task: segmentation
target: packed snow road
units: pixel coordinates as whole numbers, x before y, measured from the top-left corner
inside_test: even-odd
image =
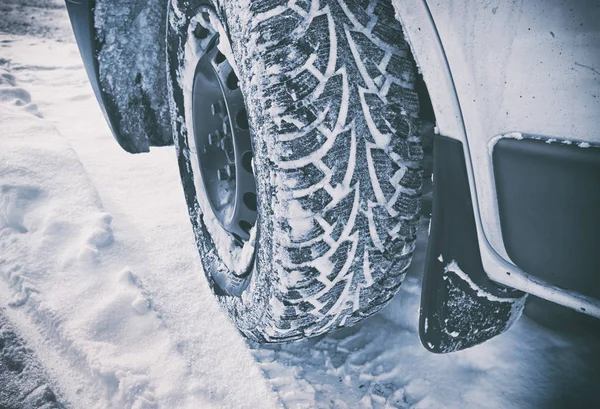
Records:
[[[189,226],[173,148],[153,149],[149,154],[132,156],[122,151],[112,138],[89,85],[61,1],[4,1],[0,6],[0,310],[34,355],[28,362],[36,386],[46,385],[64,406],[74,408],[484,408],[512,407],[529,408],[600,407],[600,397],[595,389],[600,379],[600,340],[589,334],[567,334],[546,329],[524,317],[505,335],[467,351],[440,356],[427,353],[418,342],[417,316],[427,231],[424,221],[414,262],[399,294],[383,312],[351,329],[293,344],[267,347],[247,343],[221,311],[204,280]],[[2,392],[16,387],[0,383]],[[4,368],[4,360],[0,364],[0,382]],[[12,403],[0,401],[1,408]]]

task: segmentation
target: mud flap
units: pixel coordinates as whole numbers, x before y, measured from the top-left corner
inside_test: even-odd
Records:
[[[425,348],[434,353],[446,353],[461,350],[481,343],[507,330],[523,311],[526,296],[523,292],[501,286],[491,281],[484,271],[480,254],[462,142],[436,135],[434,139],[434,163],[433,212],[425,271],[423,280],[419,328],[421,341]]]
[[[156,14],[159,21],[165,20],[167,0],[156,0],[152,2],[145,0],[137,0],[113,4],[108,0],[66,0],[66,5],[75,36],[84,65],[97,100],[116,140],[123,149],[131,153],[148,152],[150,146],[173,145],[168,105],[166,101],[166,80],[163,75],[165,68],[165,24],[156,26],[148,22],[145,26],[136,20],[142,18],[141,13]],[[96,11],[103,4],[100,21]],[[143,44],[157,45],[150,50]],[[106,11],[114,8],[112,14]],[[116,37],[123,41],[114,41]],[[154,13],[157,9],[161,13]]]

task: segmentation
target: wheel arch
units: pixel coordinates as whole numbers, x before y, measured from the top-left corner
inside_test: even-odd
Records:
[[[401,22],[427,88],[436,121],[436,134],[434,138],[433,181],[433,211],[421,298],[419,330],[422,345],[431,352],[446,353],[461,350],[481,343],[507,330],[522,313],[526,294],[509,288],[504,289],[490,280],[487,274],[486,257],[489,245],[482,229],[476,187],[474,183],[470,147],[455,81],[439,32],[426,0],[412,0],[403,2],[394,1],[396,16]]]

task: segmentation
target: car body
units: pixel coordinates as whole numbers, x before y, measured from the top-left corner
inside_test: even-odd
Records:
[[[474,270],[482,267],[487,277],[496,282],[598,317],[600,259],[594,248],[599,238],[598,196],[600,176],[598,152],[599,135],[595,130],[600,110],[598,65],[600,61],[599,2],[538,1],[495,5],[479,1],[443,4],[436,2],[396,2],[398,16],[402,22],[428,87],[436,117],[439,134],[459,142],[466,172],[444,182],[446,186],[468,181],[477,241],[466,246],[479,249],[480,264],[470,268]],[[440,302],[431,291],[424,288],[421,335],[428,338],[424,317],[438,314]],[[430,243],[427,272],[431,278],[441,268],[434,259],[441,255],[445,262],[450,261],[443,243],[434,253]],[[447,332],[440,318],[439,333],[429,333],[437,345]],[[457,235],[432,227],[433,243],[436,235]],[[443,190],[434,185],[434,197],[444,200]],[[465,268],[466,273],[474,277],[476,273]],[[447,219],[457,212],[447,211]],[[436,223],[435,207],[432,223]]]
[[[522,314],[527,293],[600,319],[600,212],[600,134],[597,130],[600,110],[600,3],[596,1],[537,1],[494,4],[486,1],[436,2],[429,0],[396,1],[394,6],[427,87],[435,118],[433,212],[421,307],[420,334],[423,345],[432,352],[445,353],[473,346],[505,331]],[[93,87],[117,141],[129,152],[140,153],[152,146],[170,145],[170,123],[163,119],[165,108],[143,96],[149,92],[165,92],[159,81],[144,79],[164,72],[164,49],[154,49],[157,58],[145,63],[143,76],[127,71],[118,79],[105,80],[111,59],[103,55],[101,36],[110,35],[145,39],[141,45],[164,43],[164,26],[121,25],[120,32],[103,33],[103,26],[111,15],[95,13],[96,1],[66,1],[80,50]],[[149,3],[133,2],[138,11],[153,8],[159,21],[166,21],[166,0]],[[115,83],[138,87],[124,99]],[[144,47],[110,51],[135,56]],[[127,112],[129,108],[141,113],[134,115]],[[151,117],[153,127],[144,126]]]

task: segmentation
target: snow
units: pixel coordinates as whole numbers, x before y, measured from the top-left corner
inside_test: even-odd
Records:
[[[0,225],[0,297],[10,319],[39,354],[65,400],[77,408],[278,408],[277,400],[239,334],[220,309],[202,275],[178,179],[174,150],[158,149],[147,157],[124,154],[113,140],[96,103],[72,39],[67,44],[44,39],[1,34],[2,55],[8,62],[1,65],[39,106],[46,119],[39,119],[11,101],[1,103],[0,198],[2,213]],[[64,13],[61,24],[69,24]],[[9,83],[2,83],[2,88],[14,87]],[[241,386],[231,389],[233,381]],[[166,179],[172,187],[165,189]]]
[[[445,274],[443,279],[448,281],[449,277],[448,273],[451,272],[455,274],[462,282],[467,284],[474,292],[479,297],[483,297],[493,302],[506,303],[512,304],[509,318],[503,326],[505,328],[509,328],[516,320],[522,316],[526,299],[526,297],[504,298],[495,296],[487,292],[480,287],[463,271],[455,260],[453,260],[444,267]],[[457,331],[449,334],[453,337],[457,337],[459,334]]]
[[[470,277],[463,271],[455,260],[453,260],[445,266],[444,269],[445,273],[452,272],[455,274],[465,282],[473,289],[478,296],[487,298],[491,301],[500,302],[511,302],[515,299],[500,298],[490,294],[482,289],[476,284],[472,281]],[[445,281],[447,278],[447,274],[444,277]],[[442,259],[441,254],[438,259]]]
[[[560,140],[553,138],[547,138],[539,136],[533,135],[528,135],[524,136],[522,133],[516,132],[509,133],[498,135],[492,138],[488,143],[488,150],[490,157],[493,153],[493,150],[497,142],[502,139],[511,139],[522,140],[525,138],[529,139],[542,140],[546,142],[544,143],[550,144],[559,142],[566,145],[570,145],[574,143],[580,148],[588,148],[592,146],[589,142],[583,141],[575,141],[566,139]]]
[[[580,142],[579,144],[578,142],[578,147],[583,148],[589,148],[591,145],[587,142]]]
[[[521,140],[523,139],[523,135],[521,133],[517,132],[511,132],[504,134],[498,135],[490,139],[488,143],[488,152],[490,156],[493,154],[493,150],[496,144],[496,143],[502,139],[512,139]]]
[[[418,311],[427,236],[427,220],[422,221],[414,261],[398,296],[380,313],[355,327],[293,344],[266,347],[247,343],[221,310],[204,279],[188,221],[173,148],[152,149],[148,155],[127,155],[114,141],[95,100],[67,25],[66,12],[46,14],[46,8],[34,8],[8,14],[15,19],[0,35],[0,95],[7,95],[0,100],[0,309],[40,358],[58,398],[74,408],[358,408],[494,408],[599,407],[600,339],[581,328],[575,333],[552,331],[523,317],[505,334],[471,350],[445,355],[430,354],[418,342]],[[34,13],[50,31],[26,31],[18,19]]]

